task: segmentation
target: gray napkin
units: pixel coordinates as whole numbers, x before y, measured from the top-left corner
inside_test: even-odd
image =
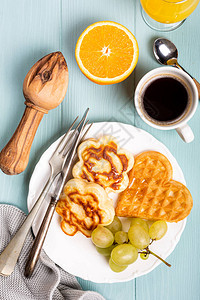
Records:
[[[17,264],[13,273],[9,277],[0,276],[0,300],[45,300],[49,299],[58,300],[105,300],[102,296],[95,292],[89,291],[83,291],[81,287],[74,276],[66,272],[55,264],[42,250],[40,258],[36,266],[34,273],[31,278],[27,279],[24,275],[24,270],[26,262],[33,240],[31,233],[29,233],[21,253]],[[12,237],[23,222],[25,215],[22,211],[15,207],[10,205],[0,204],[0,254]]]

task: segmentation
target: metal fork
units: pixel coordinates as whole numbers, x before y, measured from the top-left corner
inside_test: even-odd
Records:
[[[36,236],[28,258],[26,263],[24,275],[27,277],[31,276],[34,270],[38,260],[48,231],[58,200],[63,187],[66,181],[67,176],[74,159],[77,148],[80,141],[82,140],[89,130],[91,128],[92,124],[90,124],[90,125],[82,137],[81,138],[81,134],[84,128],[85,123],[82,123],[82,124],[78,129],[77,137],[74,138],[74,141],[72,146],[68,157],[62,170],[61,174],[57,175],[59,176],[57,184],[54,192],[54,196],[52,196],[44,217]]]
[[[61,173],[70,152],[70,146],[73,141],[73,137],[78,133],[78,129],[81,125],[86,119],[89,109],[87,109],[82,120],[79,123],[72,133],[70,135],[70,132],[78,118],[76,118],[65,135],[64,136],[54,152],[52,156],[49,161],[51,168],[51,174],[45,186],[30,212],[20,228],[3,251],[0,256],[0,275],[9,276],[13,272],[19,256],[25,241],[27,235],[38,212],[40,207],[44,200],[46,196],[56,177]]]

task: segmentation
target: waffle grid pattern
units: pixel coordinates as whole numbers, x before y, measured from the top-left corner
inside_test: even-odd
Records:
[[[157,152],[152,151],[150,152],[145,152],[136,157],[135,164],[129,175],[130,182],[129,187],[119,196],[118,205],[117,203],[116,214],[119,216],[134,217],[138,217],[146,219],[158,220],[161,219],[170,222],[177,222],[185,218],[189,213],[192,207],[192,198],[187,188],[182,184],[172,179],[172,168],[170,163],[165,156]]]

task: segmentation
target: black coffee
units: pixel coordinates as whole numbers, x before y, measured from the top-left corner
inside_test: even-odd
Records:
[[[158,121],[163,122],[170,122],[179,118],[180,118],[186,109],[189,100],[189,96],[187,91],[185,87],[179,80],[174,77],[160,77],[150,82],[142,96],[143,102],[143,107],[147,114],[152,118]]]

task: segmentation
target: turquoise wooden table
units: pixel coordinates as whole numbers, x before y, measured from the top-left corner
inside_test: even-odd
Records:
[[[146,130],[166,145],[176,158],[184,173],[187,184],[193,196],[194,205],[181,239],[174,251],[168,258],[173,268],[168,268],[162,263],[152,272],[144,276],[125,283],[105,284],[98,284],[78,279],[84,290],[92,289],[99,292],[108,300],[162,300],[196,300],[200,299],[199,285],[200,275],[200,261],[199,257],[200,239],[199,220],[200,208],[199,177],[200,163],[200,132],[199,128],[200,112],[199,106],[195,115],[189,123],[194,131],[195,139],[192,143],[186,144],[180,139],[175,131],[164,132],[151,128],[140,119],[133,106],[133,96],[135,87],[140,78],[148,71],[159,66],[152,55],[152,43],[155,38],[162,36],[172,40],[177,46],[179,50],[179,62],[200,82],[200,33],[199,29],[200,11],[200,5],[196,10],[179,29],[169,33],[160,33],[152,30],[143,21],[140,12],[139,0],[36,0],[1,0],[0,13],[0,37],[1,42],[0,59],[0,125],[1,131],[0,148],[4,147],[14,131],[22,115],[24,109],[22,89],[23,80],[30,67],[40,58],[48,53],[59,50],[63,53],[67,61],[69,70],[69,85],[66,97],[62,104],[43,118],[34,140],[27,169],[22,174],[15,176],[8,176],[0,171],[0,183],[1,191],[0,202],[15,205],[27,213],[27,206],[26,201],[29,181],[35,165],[46,148],[65,131],[76,115],[81,114],[86,107],[90,107],[90,120],[95,121],[117,121],[131,124]],[[134,33],[139,43],[140,54],[137,66],[132,75],[122,83],[109,86],[99,86],[89,81],[80,71],[75,60],[74,53],[76,41],[83,30],[92,23],[103,20],[111,20],[121,23]]]

